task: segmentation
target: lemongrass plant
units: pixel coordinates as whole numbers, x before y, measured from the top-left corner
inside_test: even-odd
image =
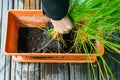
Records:
[[[71,4],[70,9],[68,13],[68,14],[74,23],[74,24],[77,29],[75,29],[76,35],[75,42],[74,40],[74,45],[77,46],[77,50],[79,51],[80,46],[84,46],[84,50],[87,52],[85,43],[90,43],[90,45],[94,47],[94,46],[91,41],[92,39],[97,40],[101,42],[106,47],[108,47],[120,54],[120,49],[119,51],[120,45],[113,42],[110,42],[114,39],[120,41],[120,38],[115,35],[113,35],[113,33],[120,30],[120,25],[117,24],[120,23],[120,0],[77,0],[73,6],[72,2],[76,0],[72,0],[70,1],[70,5]],[[120,33],[119,31],[118,33]]]
[[[79,52],[80,52],[81,45],[83,47],[85,52],[89,54],[86,43],[89,43],[91,48],[93,49],[98,53],[100,52],[96,49],[91,40],[97,40],[102,43],[109,52],[116,51],[114,52],[120,54],[120,37],[120,29],[120,0],[70,0],[70,8],[68,14],[72,20],[76,28],[74,31],[76,34],[76,36],[74,40],[74,46],[76,47],[76,51]],[[112,80],[114,80],[114,75],[111,70],[110,68],[103,57],[100,54],[100,58],[102,61],[107,78],[109,80],[109,73]],[[104,72],[102,71],[101,66],[99,61],[97,61],[98,69],[99,67],[100,73],[101,75],[103,80],[106,80],[105,75],[104,77]],[[119,65],[120,63],[120,61],[119,61],[112,56],[108,53],[107,53],[111,58],[111,59],[115,60]],[[94,76],[94,80],[96,80],[96,77],[94,69],[92,64],[89,65],[92,67],[92,71]],[[119,42],[119,43],[115,43],[118,42]],[[116,34],[117,33],[117,36]]]

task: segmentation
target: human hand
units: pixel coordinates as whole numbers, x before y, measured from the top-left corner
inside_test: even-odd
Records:
[[[54,28],[57,32],[62,34],[65,33],[65,34],[69,33],[72,28],[73,28],[73,24],[69,17],[67,16],[66,15],[63,19],[59,20],[52,20],[51,18],[52,25],[53,23]]]

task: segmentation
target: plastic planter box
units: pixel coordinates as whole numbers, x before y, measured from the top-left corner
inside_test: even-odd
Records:
[[[96,52],[92,54],[82,53],[69,53],[71,54],[67,53],[62,54],[60,53],[18,53],[18,33],[19,33],[18,31],[21,25],[23,26],[21,27],[28,27],[29,24],[29,27],[32,27],[33,25],[40,26],[42,27],[46,25],[46,23],[50,20],[46,17],[42,20],[39,20],[40,18],[45,16],[45,14],[44,16],[41,10],[11,10],[9,11],[8,12],[7,23],[6,38],[4,51],[5,55],[9,56],[13,56],[14,60],[18,62],[37,62],[54,63],[81,63],[96,62],[97,57],[104,54],[104,46],[98,41],[95,42],[96,47],[97,47],[100,52],[100,54],[96,53]],[[34,18],[37,16],[38,19]]]

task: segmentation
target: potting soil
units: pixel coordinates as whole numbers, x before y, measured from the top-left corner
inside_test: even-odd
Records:
[[[53,25],[50,23],[48,23],[46,27],[42,29],[35,27],[31,28],[25,27],[27,28],[22,28],[22,26],[19,30],[19,34],[18,45],[18,52],[21,53],[65,53],[69,52],[72,53],[76,53],[75,49],[75,45],[73,48],[74,40],[76,35],[75,33],[71,31],[69,34],[65,34],[63,35],[64,43],[62,42],[51,38],[50,35],[47,34],[46,31],[43,30],[47,30],[53,28]],[[85,51],[84,52],[83,48],[81,48],[81,52],[79,53],[84,53]],[[87,44],[88,50],[90,50],[90,48],[89,44]]]

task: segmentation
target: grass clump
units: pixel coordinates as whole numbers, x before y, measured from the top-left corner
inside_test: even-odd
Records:
[[[88,53],[88,50],[86,46],[86,43],[90,43],[89,44],[92,48],[93,49],[99,54],[101,53],[96,49],[91,40],[97,40],[104,45],[105,49],[106,49],[110,52],[115,52],[113,53],[117,54],[115,53],[120,54],[120,4],[120,0],[70,0],[70,8],[68,14],[71,19],[73,22],[75,26],[76,30],[75,29],[76,37],[74,40],[74,46],[76,46],[76,51],[80,51],[82,45],[86,53]],[[109,76],[109,73],[112,79],[113,80],[114,80],[114,76],[110,68],[105,60],[103,56],[100,55],[100,58],[104,67],[107,78],[107,80],[109,80],[108,74]],[[98,60],[97,63],[98,67],[100,71],[100,75],[101,74],[103,80],[105,79],[105,76],[102,74],[104,74],[101,68],[100,62]],[[108,55],[119,64],[120,64],[120,61],[115,59],[115,57],[110,55],[108,52],[107,55]],[[94,75],[94,79],[96,80],[95,75],[95,73]],[[94,66],[92,65],[88,65],[92,67]],[[93,72],[94,73],[94,69]]]
[[[75,41],[75,46],[80,45],[84,45],[84,43],[91,43],[91,46],[93,46],[92,42],[91,41],[92,39],[100,41],[106,47],[108,47],[112,49],[118,53],[120,53],[120,50],[117,48],[120,48],[120,45],[113,42],[112,43],[113,39],[119,40],[120,42],[120,38],[113,34],[115,32],[120,30],[120,24],[119,26],[120,20],[120,0],[76,0],[76,1],[73,6],[72,1],[74,0],[71,0],[70,3],[70,8],[68,14],[74,23],[75,27],[77,28],[75,32],[77,33],[74,43]],[[120,33],[119,31],[118,33]]]

